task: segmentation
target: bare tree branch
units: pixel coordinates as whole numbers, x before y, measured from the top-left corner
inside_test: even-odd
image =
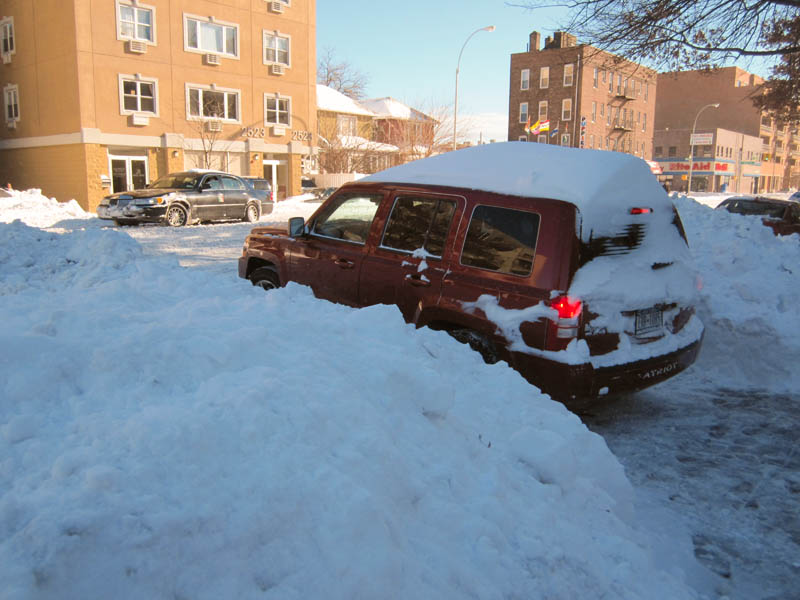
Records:
[[[353,99],[358,100],[365,98],[366,88],[369,82],[369,76],[359,71],[349,62],[337,58],[332,48],[325,48],[318,57],[317,72],[317,82],[332,88]]]

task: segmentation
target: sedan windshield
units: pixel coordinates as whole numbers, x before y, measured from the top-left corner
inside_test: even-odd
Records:
[[[196,185],[198,179],[197,175],[190,175],[168,175],[157,180],[149,185],[148,187],[158,189],[193,189]]]

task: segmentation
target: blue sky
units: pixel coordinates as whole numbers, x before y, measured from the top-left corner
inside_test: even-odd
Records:
[[[393,97],[415,107],[444,106],[453,107],[455,74],[459,53],[467,37],[478,28],[494,24],[495,32],[480,32],[471,38],[462,55],[459,79],[459,123],[469,122],[473,138],[506,140],[507,131],[510,54],[526,51],[530,31],[539,30],[546,37],[557,27],[556,10],[538,10],[534,12],[509,6],[502,0],[413,0],[401,3],[359,0],[348,0],[344,3],[321,0],[317,3],[317,51],[332,47],[338,59],[347,61],[369,77],[368,97]]]

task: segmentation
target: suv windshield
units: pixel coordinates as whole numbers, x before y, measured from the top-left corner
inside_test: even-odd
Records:
[[[161,178],[150,184],[148,187],[158,189],[193,189],[196,185],[198,179],[197,175],[187,175],[168,175]]]

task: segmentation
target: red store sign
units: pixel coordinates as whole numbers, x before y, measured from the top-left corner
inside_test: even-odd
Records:
[[[730,165],[727,163],[723,163],[707,161],[695,161],[692,168],[693,171],[704,171],[708,172],[710,171],[728,173]],[[690,165],[688,161],[684,162],[671,162],[666,165],[665,171],[672,172],[688,172],[690,169]]]

